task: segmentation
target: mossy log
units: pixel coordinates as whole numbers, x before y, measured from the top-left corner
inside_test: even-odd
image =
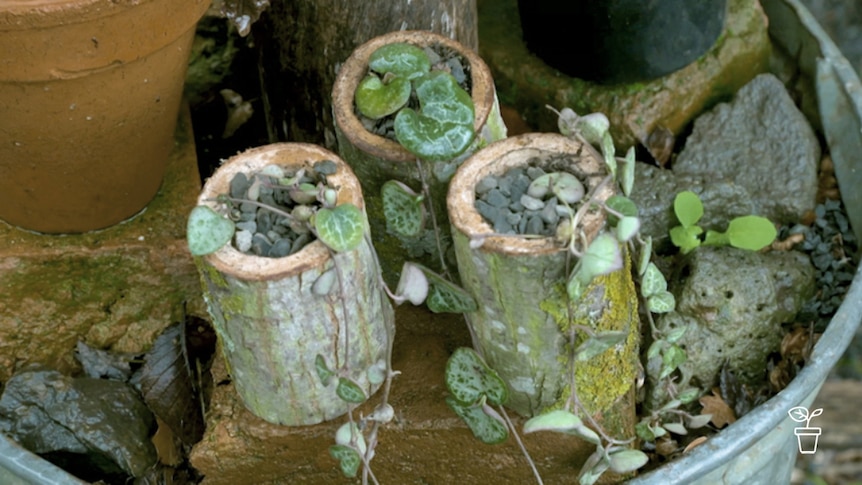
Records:
[[[336,395],[334,382],[324,386],[315,369],[315,358],[321,354],[329,368],[337,372],[342,370],[370,396],[379,386],[368,381],[369,367],[386,363],[387,343],[394,335],[394,313],[381,285],[374,251],[367,236],[357,249],[334,254],[318,239],[298,252],[283,258],[266,258],[242,254],[229,244],[212,254],[197,259],[206,301],[236,388],[247,408],[259,417],[276,424],[293,425],[315,424],[345,414],[350,405]],[[338,204],[349,202],[364,210],[360,187],[349,167],[335,155],[319,147],[305,144],[274,144],[241,153],[222,166],[207,183],[198,202],[215,206],[215,196],[228,192],[228,184],[236,172],[253,173],[268,165],[295,166],[323,159],[335,160],[339,170],[327,179],[338,188]],[[333,269],[338,277],[330,292],[324,296],[313,293],[313,285],[322,274]]]
[[[553,238],[484,237],[493,231],[474,208],[476,183],[488,174],[501,175],[511,168],[531,164],[552,170],[567,170],[585,181],[589,191],[599,186],[595,200],[604,200],[614,193],[609,185],[600,186],[605,175],[604,164],[580,150],[581,144],[559,135],[545,134],[527,134],[494,143],[466,161],[453,179],[448,200],[458,266],[463,286],[479,302],[479,311],[466,314],[484,358],[509,385],[510,395],[507,406],[525,416],[532,416],[565,401],[571,389],[572,347],[581,343],[584,333],[578,330],[575,342],[571,338],[571,324],[586,326],[596,331],[628,331],[625,342],[588,361],[574,363],[577,396],[589,413],[599,419],[610,435],[620,438],[632,437],[635,417],[633,389],[638,367],[639,331],[636,294],[628,262],[624,269],[596,278],[570,312],[565,286],[574,262]],[[605,215],[599,208],[587,211],[581,227],[589,241],[604,227]],[[485,241],[480,247],[470,248],[470,242],[481,238]]]
[[[357,48],[341,68],[333,88],[333,106],[339,155],[353,168],[362,185],[375,247],[379,253],[384,278],[392,287],[396,284],[403,263],[408,260],[417,261],[435,270],[442,270],[432,221],[427,221],[423,232],[415,238],[401,238],[387,231],[380,191],[386,180],[398,180],[421,194],[424,179],[431,195],[430,207],[433,211],[445,256],[454,264],[454,257],[451,253],[451,238],[445,202],[450,178],[466,157],[487,144],[506,137],[506,128],[500,113],[493,80],[487,67],[475,52],[460,43],[434,33],[418,31],[404,31],[391,33],[373,39]],[[371,54],[380,47],[394,42],[405,42],[420,46],[440,45],[458,52],[466,62],[465,70],[471,76],[471,95],[475,110],[474,125],[477,135],[476,140],[466,152],[454,160],[446,162],[419,161],[396,141],[372,133],[366,130],[354,112],[354,95],[357,85],[368,74],[368,60]]]

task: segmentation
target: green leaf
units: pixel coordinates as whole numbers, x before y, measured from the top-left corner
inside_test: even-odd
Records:
[[[633,472],[645,465],[649,459],[646,454],[639,450],[628,449],[613,452],[609,454],[610,464],[610,468],[614,473],[623,474]]]
[[[617,166],[614,143],[610,131],[604,133],[602,140],[602,154],[610,173],[615,177],[617,173]]]
[[[491,404],[498,405],[504,404],[508,398],[508,389],[498,374],[485,363],[472,348],[461,347],[456,349],[447,361],[445,373],[446,386],[454,398],[464,404],[475,404],[485,395]]]
[[[423,202],[423,196],[418,194],[405,184],[395,180],[389,180],[382,185],[381,192],[384,215],[388,231],[403,237],[416,237],[423,231],[425,223],[425,208]]]
[[[612,210],[621,214],[624,216],[637,217],[639,213],[637,206],[630,198],[620,195],[614,195],[606,200],[605,205]],[[619,218],[614,214],[608,214],[608,222],[612,225],[617,225]]]
[[[601,145],[604,135],[609,132],[610,122],[606,115],[600,112],[592,113],[579,117],[575,123],[575,129],[579,131],[585,140],[592,145]]]
[[[193,208],[190,214],[187,225],[187,239],[190,252],[194,256],[202,256],[215,252],[229,242],[235,231],[234,223],[216,212],[208,206],[201,205]]]
[[[664,292],[657,293],[647,298],[647,306],[649,311],[653,313],[669,313],[675,309],[675,298],[673,294],[668,291],[662,291]]]
[[[685,333],[688,328],[687,326],[680,326],[672,329],[667,335],[666,340],[670,343],[676,343]]]
[[[771,244],[775,240],[777,233],[774,225],[767,218],[751,215],[742,217],[735,218],[730,221],[727,233],[729,239],[730,245],[742,249],[757,251]]]
[[[648,349],[647,355],[647,359],[651,359],[658,356],[661,352],[663,348],[664,344],[663,345],[664,340],[654,340]]]
[[[703,392],[697,388],[689,388],[679,393],[678,398],[681,404],[687,404],[699,398]]]
[[[690,227],[697,223],[703,215],[704,209],[700,198],[694,193],[690,191],[684,191],[677,194],[674,201],[674,211],[680,223],[683,227]]]
[[[660,374],[659,379],[663,379],[668,376],[677,369],[679,365],[685,362],[687,358],[685,351],[680,347],[674,344],[670,344],[665,350],[662,356],[663,363]]]
[[[627,332],[621,331],[607,331],[597,333],[593,336],[589,337],[579,345],[575,352],[576,360],[580,362],[586,362],[603,353],[612,347],[625,341],[627,337]]]
[[[329,369],[325,361],[325,358],[320,354],[318,354],[315,359],[315,369],[318,376],[321,382],[324,386],[328,386],[331,380],[335,373]]]
[[[675,226],[669,232],[672,243],[678,247],[679,247],[682,253],[686,254],[700,245],[702,241],[697,237],[704,231],[698,226]]]
[[[640,250],[640,258],[638,264],[638,273],[640,276],[644,275],[648,267],[648,263],[650,262],[652,254],[652,240],[651,236],[646,236]]]
[[[402,75],[409,79],[412,79],[430,71],[430,61],[424,50],[416,46],[405,43],[393,43],[382,46],[373,52],[369,58],[369,68],[374,71],[382,74],[391,73]]]
[[[663,423],[662,426],[663,428],[672,433],[679,435],[687,435],[688,431],[683,423],[669,422],[671,423]]]
[[[358,452],[349,446],[341,445],[332,445],[329,449],[330,456],[339,461],[340,469],[345,476],[349,478],[355,478],[358,472],[359,467],[361,463],[361,458]]]
[[[378,76],[371,74],[363,79],[356,88],[355,95],[356,107],[362,115],[372,119],[379,119],[394,113],[406,105],[412,92],[412,84],[408,78],[401,76],[396,76],[384,83]]]
[[[649,262],[642,278],[641,285],[641,294],[647,298],[661,292],[666,291],[667,287],[667,282],[664,276],[655,264],[651,262]]]
[[[524,434],[540,431],[545,431],[568,432],[577,427],[583,425],[582,420],[571,412],[563,410],[553,410],[533,417],[524,423],[523,430]]]
[[[486,413],[481,404],[465,405],[459,402],[451,396],[447,396],[445,400],[447,404],[468,426],[476,438],[486,444],[496,444],[504,442],[508,437],[508,429],[504,422]]]
[[[713,414],[702,414],[687,418],[687,425],[686,423],[688,429],[697,429],[707,425],[711,420]]]
[[[705,238],[703,244],[713,246],[726,246],[730,244],[730,240],[727,234],[711,230],[707,230]]]
[[[356,423],[348,421],[341,425],[337,430],[335,436],[335,440],[338,445],[348,446],[364,455],[367,450],[367,445],[364,436]]]
[[[449,160],[463,153],[473,141],[475,134],[473,127],[474,109],[470,95],[459,86],[452,75],[443,71],[434,71],[417,78],[414,82],[415,90],[420,103],[420,113],[408,108],[401,109],[396,117],[394,126],[396,137],[401,145],[421,159],[432,161],[444,161]]]
[[[424,273],[429,283],[429,290],[426,302],[429,309],[435,313],[464,313],[476,311],[478,307],[475,301],[466,291],[442,277],[433,271],[417,263],[413,263]]]
[[[619,244],[616,238],[606,233],[602,233],[593,240],[581,258],[580,262],[581,266],[580,270],[584,277],[593,277],[608,274],[623,268],[623,261]]]
[[[616,227],[616,237],[621,242],[627,242],[636,235],[640,227],[640,219],[636,217],[625,216],[620,220]]]
[[[593,277],[582,274],[579,270],[573,272],[570,276],[566,288],[568,297],[572,303],[577,302],[581,297],[592,279]],[[588,280],[585,284],[584,280]]]
[[[578,178],[573,174],[566,172],[557,172],[550,174],[546,174],[546,176],[551,176],[551,184],[550,188],[552,193],[562,202],[569,204],[573,204],[581,200],[585,193],[585,188]]]
[[[365,393],[358,384],[347,378],[340,377],[336,389],[336,394],[343,400],[350,403],[364,403],[367,399]]]
[[[599,447],[587,460],[582,467],[578,477],[579,485],[593,485],[609,467],[610,463],[603,450]]]
[[[362,212],[354,204],[346,203],[332,209],[324,208],[319,209],[312,220],[319,239],[333,251],[340,252],[353,250],[362,242],[365,230],[364,217]]]
[[[647,421],[642,421],[637,423],[635,427],[636,434],[640,439],[644,441],[651,442],[655,441],[656,437],[653,433]]]
[[[624,194],[628,197],[632,191],[635,178],[635,170],[636,166],[635,153],[634,145],[628,149],[625,158],[625,164],[622,172],[620,175],[620,184]]]

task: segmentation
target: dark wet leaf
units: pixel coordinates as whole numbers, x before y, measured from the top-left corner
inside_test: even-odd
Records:
[[[139,380],[141,391],[145,401],[152,411],[186,444],[192,444],[201,439],[204,429],[202,391],[202,387],[198,377],[209,373],[201,372],[201,366],[208,361],[213,349],[213,341],[204,329],[205,324],[202,320],[190,319],[188,325],[174,324],[170,326],[158,337],[145,357],[145,363],[140,372]],[[201,346],[188,346],[184,330],[188,326],[191,330],[188,342],[193,341]]]

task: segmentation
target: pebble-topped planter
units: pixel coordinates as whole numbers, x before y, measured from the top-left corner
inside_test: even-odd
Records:
[[[415,260],[435,270],[440,270],[440,257],[431,223],[427,225],[420,235],[410,238],[399,237],[387,231],[381,192],[383,184],[390,180],[397,180],[420,192],[424,183],[428,185],[431,196],[430,205],[435,213],[444,253],[452,253],[445,201],[449,181],[458,166],[468,154],[488,143],[505,137],[506,130],[501,116],[491,73],[480,57],[470,49],[447,37],[424,31],[399,31],[374,38],[357,48],[341,67],[333,89],[333,107],[339,154],[351,167],[360,179],[365,195],[374,244],[379,253],[384,277],[394,287],[404,261]],[[407,43],[431,51],[431,60],[458,79],[464,74],[462,85],[467,87],[474,106],[474,121],[475,139],[466,152],[453,160],[439,161],[417,161],[417,157],[388,135],[389,129],[385,123],[371,123],[356,112],[355,91],[369,72],[369,59],[378,48],[394,43]]]
[[[615,194],[611,184],[600,184],[606,176],[604,164],[584,151],[580,143],[556,134],[526,134],[493,143],[465,161],[452,180],[447,200],[460,276],[464,288],[477,300],[480,310],[466,314],[486,361],[508,384],[511,394],[506,406],[529,417],[557,403],[569,383],[569,344],[567,300],[565,286],[574,258],[567,262],[565,247],[552,236],[561,222],[560,201],[538,188],[547,187],[549,177],[576,179],[581,184],[571,184],[572,193],[564,192],[574,209],[589,196],[600,202]],[[578,363],[575,372],[579,398],[613,436],[633,436],[634,414],[633,384],[637,373],[639,332],[636,295],[630,272],[627,268],[595,279],[574,308],[575,322],[599,330],[628,330],[626,342],[588,362]],[[592,240],[606,223],[603,211],[589,209],[579,225],[587,242]],[[521,232],[542,237],[522,237]]]
[[[196,259],[202,280],[205,298],[236,388],[248,410],[273,424],[306,425],[333,419],[347,412],[350,404],[338,397],[335,385],[323,385],[315,369],[315,361],[320,355],[330,369],[343,369],[368,397],[376,391],[380,383],[370,382],[368,369],[385,364],[387,343],[394,330],[394,312],[381,286],[379,270],[368,236],[355,249],[334,253],[307,233],[296,234],[281,217],[261,214],[268,212],[246,202],[235,209],[237,231],[232,242],[213,253]],[[281,175],[308,177],[310,182],[324,177],[327,185],[337,189],[336,205],[352,203],[365,214],[360,184],[348,166],[333,153],[311,144],[284,143],[264,146],[238,154],[221,166],[205,185],[198,202],[219,210],[219,196],[247,197],[255,178],[262,175],[264,180],[279,180]],[[257,198],[283,205],[284,210],[298,211],[313,206],[312,200],[276,189],[271,192],[260,183]],[[322,294],[318,282],[327,275],[338,274],[329,293]],[[345,351],[345,340],[349,341],[349,350]]]

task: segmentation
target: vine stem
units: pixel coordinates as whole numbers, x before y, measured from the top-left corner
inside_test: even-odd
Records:
[[[425,195],[427,201],[437,248],[441,266],[442,275],[451,281],[451,275],[446,264],[439,228],[437,223],[433,200],[429,185],[427,183],[421,160],[416,157],[416,164],[418,173],[421,181],[423,194]]]
[[[513,423],[509,417],[505,409],[501,404],[497,407],[503,417],[516,440],[517,443],[525,457],[539,485],[543,485],[543,481],[539,472],[536,466],[518,433]]]

